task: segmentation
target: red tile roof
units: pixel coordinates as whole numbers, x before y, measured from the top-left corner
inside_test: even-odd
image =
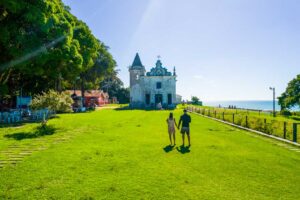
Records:
[[[98,97],[109,98],[109,97],[108,93],[104,92],[101,90],[86,90],[85,93],[85,95],[83,96],[88,97]],[[81,94],[81,90],[75,90],[76,97],[77,96],[82,96]],[[67,91],[70,95],[74,94],[74,90],[66,90],[66,93]]]

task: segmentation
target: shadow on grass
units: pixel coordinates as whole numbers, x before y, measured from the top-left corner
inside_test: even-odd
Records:
[[[167,153],[168,153],[174,149],[174,146],[168,145],[162,149]]]
[[[48,120],[51,119],[57,119],[62,118],[56,114],[51,116],[50,116]]]
[[[9,138],[17,140],[30,139],[36,138],[48,135],[53,135],[57,129],[50,125],[41,125],[37,127],[33,133],[27,132],[21,132],[17,133],[9,134],[4,135],[5,138]]]
[[[19,127],[23,126],[27,123],[22,122],[21,124],[21,122],[19,123],[5,124],[0,124],[0,129],[3,128]]]
[[[176,150],[182,154],[189,153],[190,153],[190,147],[188,146],[184,147],[186,146],[179,146],[181,147],[176,147]]]
[[[18,127],[25,126],[23,125],[30,124],[39,123],[43,120],[33,120],[24,118],[22,122],[18,122],[6,124],[5,122],[5,124],[1,123],[0,125],[0,129],[3,128],[9,128],[16,127],[14,128]],[[50,119],[47,120],[54,119],[58,119],[61,117],[57,115],[54,115],[48,118]]]

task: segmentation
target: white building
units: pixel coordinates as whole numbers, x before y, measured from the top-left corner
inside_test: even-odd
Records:
[[[142,63],[138,54],[138,52],[134,59],[133,64],[129,67],[130,79],[130,106],[133,108],[157,108],[161,107],[166,108],[175,108],[178,100],[176,94],[176,75],[175,66],[173,73],[169,72],[166,68],[162,66],[160,59],[158,59],[155,66],[150,71],[146,73],[146,70]]]

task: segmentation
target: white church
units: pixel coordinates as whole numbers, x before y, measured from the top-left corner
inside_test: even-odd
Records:
[[[131,66],[129,66],[130,82],[130,108],[159,108],[172,109],[176,107],[176,104],[181,102],[181,97],[178,95],[176,95],[176,76],[177,78],[175,67],[174,68],[173,73],[169,72],[162,64],[159,58],[158,59],[155,66],[150,71],[146,73],[146,70],[142,63],[138,54],[137,53]]]

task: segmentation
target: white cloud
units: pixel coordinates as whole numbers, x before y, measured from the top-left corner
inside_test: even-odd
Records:
[[[216,88],[217,86],[217,84],[215,80],[211,79],[209,79],[200,74],[196,74],[198,75],[194,75],[193,78],[197,79],[203,83],[204,84],[210,87],[212,87]]]
[[[204,76],[200,75],[194,75],[193,77],[196,79],[204,80]]]

